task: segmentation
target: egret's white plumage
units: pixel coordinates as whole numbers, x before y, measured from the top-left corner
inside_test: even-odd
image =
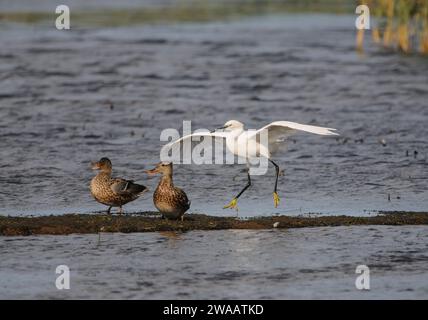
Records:
[[[283,140],[300,131],[321,135],[330,136],[337,135],[336,129],[303,124],[287,121],[275,121],[257,130],[244,130],[244,124],[236,120],[230,120],[221,127],[224,131],[205,132],[201,132],[190,134],[170,143],[164,147],[168,149],[183,141],[193,137],[209,137],[226,139],[226,145],[229,151],[236,155],[247,159],[257,154],[266,158],[275,166],[277,175],[275,184],[274,197],[275,207],[279,202],[279,198],[276,192],[277,183],[279,171],[279,167],[271,160],[272,153],[277,150]],[[227,207],[233,208],[236,207],[237,199],[251,184],[251,179],[248,173],[248,184],[231,202]],[[267,134],[267,139],[261,139],[260,137]],[[248,150],[249,146],[255,150]]]

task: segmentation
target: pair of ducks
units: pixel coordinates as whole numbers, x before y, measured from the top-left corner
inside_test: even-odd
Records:
[[[112,178],[112,164],[110,160],[104,157],[97,162],[93,163],[92,169],[101,171],[91,180],[90,187],[91,193],[95,200],[109,207],[106,213],[110,213],[111,207],[119,207],[119,212],[122,213],[122,206],[134,200],[148,190],[145,186],[137,184],[130,180],[126,180],[121,178]],[[173,173],[173,164],[162,162],[157,164],[154,169],[145,171],[149,174],[154,174],[159,173],[163,175],[153,195],[153,201],[155,206],[165,218],[180,219],[183,221],[184,214],[190,207],[190,203],[185,192],[181,189],[174,186],[172,177]]]

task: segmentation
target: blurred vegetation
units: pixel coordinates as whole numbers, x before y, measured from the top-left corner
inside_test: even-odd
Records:
[[[96,10],[83,10],[70,8],[71,23],[72,27],[101,26],[118,26],[149,23],[203,22],[210,21],[235,19],[240,17],[261,15],[266,14],[308,12],[345,13],[353,12],[355,5],[355,0],[177,0],[171,5],[144,6],[137,8],[116,9],[103,7]],[[31,12],[0,12],[0,22],[4,21],[28,23],[54,23],[56,16],[53,7],[52,12],[35,11]]]
[[[404,53],[419,52],[428,56],[428,0],[177,0],[167,4],[151,5],[143,4],[139,7],[131,7],[117,8],[107,7],[100,1],[100,8],[94,9],[71,8],[71,28],[102,26],[107,27],[123,26],[141,24],[196,22],[219,21],[236,19],[242,17],[269,14],[294,13],[341,13],[354,14],[356,5],[365,4],[370,7],[372,37],[373,41],[389,48],[397,49]],[[0,12],[0,22],[11,22],[53,25],[57,16],[52,8],[51,12],[41,11],[12,11]],[[362,50],[364,31],[360,30],[357,34],[357,48]]]
[[[373,41],[387,47],[399,50],[404,53],[419,52],[428,56],[428,0],[359,0],[363,4],[367,4],[371,10],[372,17],[375,17],[375,24],[371,25]]]

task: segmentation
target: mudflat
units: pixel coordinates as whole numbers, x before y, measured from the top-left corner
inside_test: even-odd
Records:
[[[123,215],[87,214],[72,214],[29,217],[20,217],[4,216],[0,217],[0,235],[4,236],[31,235],[48,235],[89,234],[104,232],[119,232],[123,233],[142,232],[171,231],[212,230],[243,229],[252,229],[256,230],[278,228],[299,228],[306,227],[368,225],[428,225],[428,212],[383,212],[373,216],[347,216],[343,215],[331,216],[266,216],[245,218],[210,216],[203,214],[190,214],[186,216],[184,221],[178,221],[162,219],[157,213],[149,212]]]

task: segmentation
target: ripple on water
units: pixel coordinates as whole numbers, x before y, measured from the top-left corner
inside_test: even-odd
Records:
[[[179,25],[170,28],[163,25],[80,30],[65,38],[41,27],[34,33],[9,25],[10,33],[3,33],[4,45],[0,54],[7,63],[2,70],[3,86],[0,93],[0,165],[2,169],[0,189],[1,214],[83,212],[101,210],[88,194],[87,185],[92,175],[88,162],[103,156],[111,157],[117,174],[143,181],[153,190],[158,179],[147,180],[141,171],[158,161],[161,130],[167,128],[181,129],[183,120],[193,120],[193,129],[202,128],[212,129],[231,118],[238,118],[250,128],[256,128],[275,119],[283,119],[338,128],[341,135],[337,140],[300,134],[290,141],[289,151],[277,155],[276,160],[285,171],[279,184],[284,206],[274,211],[271,196],[273,169],[265,177],[255,177],[255,182],[240,203],[241,212],[249,216],[274,213],[333,212],[360,214],[364,210],[422,210],[428,194],[428,180],[425,175],[427,144],[421,137],[428,136],[426,104],[428,92],[424,86],[428,79],[428,66],[416,57],[403,57],[372,47],[363,58],[354,52],[354,31],[349,26],[352,16],[301,15],[297,18],[288,15],[279,17],[268,16],[222,24],[214,23]],[[192,210],[224,215],[222,207],[246,180],[238,166],[181,166],[175,168],[176,184],[182,186],[192,200]],[[130,211],[154,209],[147,196],[127,206]],[[385,139],[385,146],[378,142]]]
[[[353,227],[312,228],[260,231],[256,230],[194,231],[174,236],[155,233],[133,234],[114,234],[102,233],[100,242],[97,235],[43,236],[0,238],[0,248],[2,252],[0,287],[0,298],[101,298],[164,299],[181,297],[202,299],[245,298],[251,299],[268,298],[313,298],[317,299],[354,298],[410,298],[423,299],[428,297],[426,288],[427,256],[426,235],[428,230],[426,226],[351,226]],[[72,277],[72,289],[66,293],[57,291],[52,285],[55,269],[60,263],[70,266]],[[371,269],[373,290],[363,293],[355,288],[355,267],[366,263]]]

